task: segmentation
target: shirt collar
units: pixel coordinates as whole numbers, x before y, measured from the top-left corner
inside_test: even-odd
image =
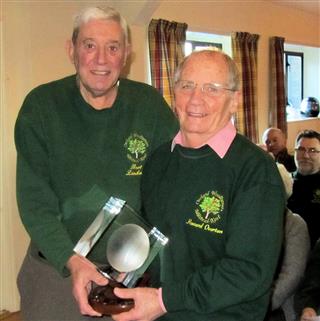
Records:
[[[207,145],[218,154],[220,158],[223,158],[227,152],[236,135],[236,130],[234,126],[231,121],[228,124],[206,142],[197,148],[201,148],[205,145]],[[171,150],[172,152],[177,144],[178,144],[183,146],[182,139],[182,135],[180,130],[177,135],[174,138],[171,145]]]

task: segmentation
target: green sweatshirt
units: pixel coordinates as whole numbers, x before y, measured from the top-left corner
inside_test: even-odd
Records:
[[[237,134],[226,155],[222,159],[207,145],[198,149],[191,149],[176,145],[172,153],[170,144],[165,144],[155,152],[145,166],[142,182],[142,193],[143,215],[152,225],[157,227],[169,238],[169,242],[159,257],[159,262],[154,263],[151,270],[155,286],[162,286],[162,297],[168,313],[158,320],[182,321],[262,321],[267,308],[270,290],[281,246],[285,197],[283,185],[274,161],[263,151],[243,137]]]
[[[73,247],[93,220],[103,205],[111,195],[125,200],[136,209],[140,209],[140,180],[146,158],[160,144],[172,138],[178,127],[176,119],[160,94],[151,86],[121,78],[116,100],[110,109],[96,110],[86,103],[81,95],[74,75],[38,87],[30,92],[26,98],[17,119],[15,130],[15,139],[18,156],[17,163],[17,200],[22,221],[31,238],[33,253],[43,255],[60,273],[67,274],[65,267],[66,262],[73,253]],[[105,244],[102,237],[87,258],[99,263],[105,263]]]

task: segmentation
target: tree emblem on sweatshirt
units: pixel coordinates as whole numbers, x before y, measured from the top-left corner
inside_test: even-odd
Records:
[[[314,203],[320,204],[320,189],[317,189],[313,191],[313,200],[312,198],[311,202]]]
[[[127,155],[128,159],[134,163],[136,163],[141,162],[145,160],[147,155],[147,150],[149,145],[146,139],[141,135],[134,133],[128,137],[124,145],[127,150]]]
[[[213,223],[217,222],[220,218],[220,217],[219,213],[223,211],[224,205],[224,198],[216,192],[214,191],[208,191],[208,192],[200,196],[200,198],[196,201],[197,207],[195,211],[198,218],[202,221],[206,223]]]

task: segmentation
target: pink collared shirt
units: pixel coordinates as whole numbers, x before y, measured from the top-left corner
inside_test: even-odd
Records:
[[[234,126],[230,120],[227,125],[216,134],[210,138],[210,139],[206,142],[197,148],[199,148],[205,145],[209,145],[219,156],[221,158],[223,158],[227,152],[230,146],[236,135],[236,130]],[[179,144],[183,146],[182,139],[181,131],[179,131],[177,135],[173,139],[171,147],[171,151],[173,151],[176,144]]]

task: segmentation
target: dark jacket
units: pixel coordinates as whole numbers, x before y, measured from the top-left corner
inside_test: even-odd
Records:
[[[296,172],[294,175],[293,190],[292,194],[288,200],[288,207],[292,212],[297,213],[306,221],[309,231],[311,243],[311,248],[313,248],[316,242],[320,237],[320,172],[312,175],[306,175],[304,176]]]
[[[298,315],[301,315],[302,310],[307,307],[313,308],[319,315],[320,311],[320,240],[319,238],[312,252],[306,268],[304,279],[300,287],[295,296],[295,309]]]
[[[277,162],[284,165],[288,172],[295,172],[296,170],[296,166],[294,160],[294,156],[289,154],[286,148],[285,148],[275,156],[275,158],[276,162]]]

